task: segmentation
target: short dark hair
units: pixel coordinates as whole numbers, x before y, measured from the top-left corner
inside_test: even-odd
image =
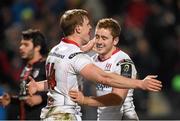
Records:
[[[82,25],[84,20],[84,17],[87,17],[89,20],[89,16],[87,11],[80,9],[71,9],[73,10],[69,10],[65,12],[62,16],[60,20],[60,26],[64,35],[66,36],[70,35],[74,33],[74,30],[77,25]]]
[[[22,31],[22,39],[27,40],[32,40],[32,42],[34,46],[34,47],[38,46],[42,47],[41,48],[40,52],[42,56],[47,56],[48,52],[47,45],[47,40],[46,40],[44,35],[39,31],[41,30],[35,29],[27,29],[29,30]]]

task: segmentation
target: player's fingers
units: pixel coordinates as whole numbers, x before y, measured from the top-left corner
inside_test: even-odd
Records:
[[[150,84],[148,88],[151,90],[151,89],[155,91],[160,91],[161,90],[161,86],[157,85],[153,83],[151,84]]]
[[[26,90],[29,90],[29,84],[26,84]]]
[[[77,96],[73,95],[74,94],[69,94],[70,97],[72,101],[78,102],[77,101]]]
[[[160,91],[162,87],[162,85],[161,81],[159,81],[155,79],[146,79],[146,83],[145,81],[147,90],[152,91]]]
[[[30,81],[31,82],[35,82],[35,81],[30,75],[28,78]]]
[[[26,100],[26,104],[27,104],[32,107],[33,105],[33,103],[31,101],[27,100]]]
[[[151,88],[147,89],[152,92],[159,92],[159,90]]]
[[[78,101],[74,98],[71,98],[72,101],[76,102]]]
[[[77,95],[77,91],[69,91],[69,94],[73,95]]]
[[[3,96],[5,98],[9,97],[10,96],[6,93],[4,93]]]
[[[156,91],[160,91],[162,89],[158,87],[151,86],[150,89],[151,90]]]
[[[157,78],[159,76],[157,75],[148,75],[147,78]]]
[[[28,92],[30,96],[33,96],[33,91],[32,90],[28,88]]]
[[[70,90],[69,93],[77,93],[79,91],[74,90]]]
[[[158,80],[154,79],[146,79],[150,82],[148,83],[153,83],[159,85],[163,86],[162,85],[162,82]]]
[[[70,94],[68,95],[72,98],[73,98],[77,97],[73,94]]]
[[[162,82],[154,79],[152,79],[150,83],[153,85],[161,88],[162,86]]]
[[[73,98],[77,97],[77,94],[75,93],[69,93],[69,95],[72,99]]]

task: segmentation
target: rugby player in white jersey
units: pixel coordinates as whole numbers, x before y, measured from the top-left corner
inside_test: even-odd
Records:
[[[110,18],[100,19],[96,27],[95,36],[95,43],[96,41],[95,49],[98,54],[97,54],[92,57],[94,61],[94,64],[101,68],[102,69],[107,72],[114,72],[120,75],[130,78],[136,78],[136,69],[133,62],[127,54],[121,50],[118,46],[119,38],[121,29],[119,23],[115,20]],[[92,106],[99,106],[98,109],[98,120],[139,120],[135,110],[135,107],[133,101],[133,89],[123,89],[113,88],[109,86],[105,85],[99,83],[99,84],[96,85],[96,92],[98,97],[83,97],[83,96],[80,91],[79,97],[77,93],[77,91],[70,91],[70,95],[74,101]]]
[[[90,39],[90,34],[91,26],[89,21],[88,14],[85,10],[77,9],[72,9],[74,10],[69,10],[64,13],[61,18],[60,22],[60,26],[65,36],[58,45],[52,48],[48,56],[46,63],[46,68],[47,80],[39,82],[35,82],[35,80],[30,77],[30,82],[28,85],[28,91],[30,95],[31,95],[38,91],[48,90],[48,102],[47,106],[42,109],[41,116],[41,120],[81,120],[80,109],[76,102],[73,101],[68,94],[70,90],[79,90],[80,78],[84,77],[88,80],[93,80],[99,83],[105,84],[113,87],[122,88],[137,88],[145,90],[157,91],[161,90],[162,85],[160,81],[157,80],[153,77],[148,77],[143,81],[135,79],[131,79],[124,77],[118,75],[114,73],[107,73],[98,67],[94,65],[92,61],[88,55],[84,54],[80,48],[82,46],[88,43]]]

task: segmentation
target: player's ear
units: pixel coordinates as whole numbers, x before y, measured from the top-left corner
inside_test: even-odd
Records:
[[[119,37],[115,37],[113,43],[115,47],[117,45],[119,41]]]
[[[79,34],[81,31],[81,26],[79,25],[78,24],[75,28],[75,32]]]
[[[37,45],[34,49],[36,50],[34,51],[40,51],[41,50],[41,46]]]

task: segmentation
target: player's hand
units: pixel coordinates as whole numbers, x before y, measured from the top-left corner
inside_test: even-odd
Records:
[[[72,101],[76,102],[80,104],[84,104],[84,98],[85,98],[82,92],[80,91],[71,90],[70,92],[69,90],[69,96],[71,97]]]
[[[92,50],[93,50],[93,48],[96,42],[96,39],[94,37],[93,39],[89,41],[86,45],[81,46],[81,50],[84,52],[88,52]]]
[[[144,90],[156,92],[160,91],[162,87],[162,85],[161,81],[160,81],[154,78],[157,78],[157,75],[149,75],[147,76],[143,79],[142,88]]]
[[[0,103],[3,107],[4,106],[10,105],[9,104],[11,100],[10,95],[8,93],[4,93],[6,94],[3,94],[3,97],[2,95],[0,99]]]
[[[26,104],[32,107],[36,105],[39,105],[42,101],[42,97],[39,95],[34,95],[32,96],[27,96],[27,99],[25,100]]]
[[[38,86],[34,79],[30,76],[29,77],[30,82],[27,84],[27,89],[30,96],[31,96],[37,92],[38,90]]]

